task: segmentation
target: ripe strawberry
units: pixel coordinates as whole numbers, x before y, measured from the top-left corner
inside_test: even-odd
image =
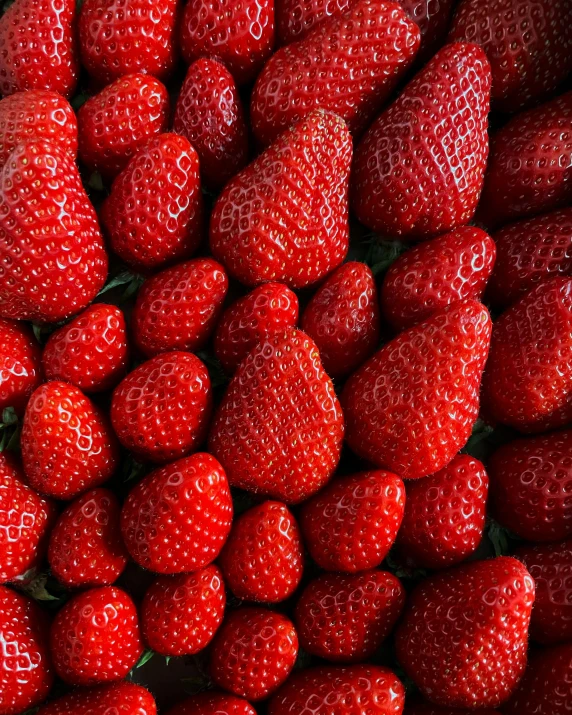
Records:
[[[266,64],[258,78],[252,94],[250,115],[254,133],[260,144],[266,146],[276,139],[283,131],[319,107],[329,110],[344,119],[352,133],[358,135],[363,132],[411,65],[420,44],[419,28],[397,4],[379,0],[360,0],[343,15],[327,18],[298,43],[281,48]]]
[[[175,350],[197,351],[205,345],[216,325],[228,288],[228,279],[222,266],[211,258],[197,258],[165,270],[146,280],[139,291],[132,317],[132,327],[134,339],[140,350],[148,356]]]
[[[490,343],[491,323],[487,309],[477,301],[467,300],[454,303],[436,312],[427,320],[399,335],[381,349],[347,381],[342,395],[348,444],[357,454],[379,466],[387,468],[408,479],[417,478],[432,474],[447,465],[467,440],[478,414],[480,382]]]
[[[317,282],[342,262],[348,250],[348,216],[347,195],[352,148],[350,135],[343,120],[330,113],[316,111],[286,131],[276,142],[229,182],[215,203],[210,224],[210,244],[214,257],[223,262],[230,273],[243,283],[250,286],[269,281],[281,281],[293,288],[301,288]]]
[[[429,237],[466,224],[474,214],[482,187],[488,152],[487,120],[491,79],[489,63],[483,50],[475,45],[458,43],[444,46],[406,87],[400,96],[373,124],[356,149],[352,187],[353,205],[358,218],[371,229],[410,240]]]
[[[69,500],[86,490],[98,486],[109,479],[117,466],[118,456],[116,440],[106,418],[94,404],[75,387],[62,382],[48,382],[37,389],[29,399],[24,418],[21,436],[21,445],[24,470],[31,486],[39,492],[61,499]]]
[[[325,570],[355,573],[379,566],[389,551],[396,537],[403,517],[405,504],[405,488],[402,481],[397,475],[380,470],[361,473],[337,479],[303,505],[300,515],[300,525],[306,547],[316,563]]]
[[[143,651],[136,607],[127,593],[117,587],[108,586],[85,591],[69,600],[56,615],[51,627],[50,646],[54,666],[59,677],[68,684],[85,686],[122,680],[138,660]]]
[[[470,456],[459,454],[448,465],[435,474],[424,479],[408,483],[406,491],[407,496],[403,521],[397,539],[400,552],[408,566],[434,569],[450,567],[463,561],[477,549],[483,534],[489,479],[482,463]]]
[[[110,415],[113,427],[121,443],[140,459],[161,463],[179,459],[200,445],[205,440],[212,410],[211,382],[206,366],[194,354],[182,352],[171,352],[154,357],[135,368],[119,385],[113,393]]]
[[[248,132],[241,100],[232,75],[224,65],[212,58],[204,57],[197,60],[189,67],[177,101],[173,125],[173,131],[186,137],[192,144],[199,155],[202,180],[207,187],[216,190],[222,188],[230,178],[245,166],[248,160]]]
[[[256,715],[255,710],[247,701],[228,694],[213,692],[204,692],[190,698],[181,703],[174,708],[168,711],[167,715]]]
[[[48,650],[48,623],[45,615],[33,600],[6,587],[0,585],[0,641],[3,645],[0,649],[0,714],[5,715],[18,715],[42,702],[50,691],[54,678]]]
[[[24,412],[25,407],[32,392],[42,383],[41,350],[29,327],[22,323],[10,320],[0,319],[0,414],[5,408],[12,407],[19,416]]]
[[[240,364],[215,415],[209,437],[209,448],[225,468],[231,485],[269,496],[290,504],[302,501],[320,489],[331,477],[339,460],[344,432],[343,415],[331,382],[323,370],[317,348],[311,339],[296,329],[289,328],[269,335],[261,341]]]
[[[372,570],[350,575],[333,573],[323,575],[310,582],[303,591],[296,606],[295,621],[301,647],[307,652],[330,661],[352,663],[371,657],[391,632],[405,604],[405,591],[399,580],[388,572]]]
[[[115,180],[109,196],[102,205],[101,216],[111,247],[115,253],[136,270],[147,272],[186,258],[193,254],[202,240],[203,228],[203,206],[199,175],[199,161],[196,151],[185,138],[167,132],[152,138],[135,152],[126,167]]]
[[[214,639],[211,651],[210,673],[212,678],[217,685],[232,693],[254,702],[267,697],[286,681],[294,665],[298,650],[298,638],[294,626],[290,620],[281,614],[260,608],[245,607],[229,613]]]
[[[52,574],[64,585],[69,588],[77,588],[110,585],[114,583],[124,570],[128,560],[128,556],[122,540],[120,528],[120,506],[116,496],[109,489],[97,488],[82,495],[74,501],[63,511],[51,533],[48,552],[48,558]]]
[[[232,519],[232,502],[226,476],[220,464],[209,454],[197,453],[154,471],[133,488],[123,506],[121,524],[123,538],[132,558],[143,567],[158,573],[180,573],[197,570],[209,564],[218,556],[230,530]]]
[[[287,599],[293,594],[301,580],[303,568],[303,546],[298,525],[293,515],[284,504],[274,501],[267,501],[246,511],[234,521],[231,532],[219,558],[219,562],[226,583],[235,596],[240,599],[269,603],[276,603]]]
[[[156,715],[157,711],[153,696],[143,687],[127,681],[117,683],[84,690],[76,690],[40,708],[37,715],[111,715]]]
[[[418,585],[409,600],[407,609],[396,634],[397,658],[426,698],[439,705],[454,707],[479,708],[494,707],[507,699],[516,686],[526,667],[527,634],[534,597],[534,582],[523,565],[514,558],[500,557],[492,560],[471,563],[429,578]]]
[[[264,283],[231,305],[223,314],[217,326],[214,341],[214,353],[227,373],[233,374],[240,363],[259,342],[272,332],[296,326],[298,321],[298,297],[286,286],[279,283]]]
[[[369,267],[365,263],[347,262],[335,270],[315,293],[303,313],[301,327],[317,344],[325,371],[333,378],[343,378],[352,372],[373,354],[379,342],[380,332],[380,322],[377,290],[374,277]]]
[[[167,656],[193,655],[205,648],[222,622],[226,601],[224,584],[220,568],[211,565],[192,573],[173,576],[161,576],[151,585],[144,598],[141,610],[141,621],[143,636],[149,647],[154,651]]]
[[[404,330],[426,319],[436,311],[455,301],[469,298],[480,300],[495,263],[496,248],[493,239],[478,227],[465,226],[415,247],[398,258],[391,266],[385,276],[381,292],[381,305],[384,316],[396,331]]]
[[[83,104],[78,113],[79,157],[90,171],[99,171],[106,179],[111,179],[127,166],[132,156],[153,137],[165,131],[168,123],[169,101],[167,90],[161,82],[147,75],[135,73],[117,79]]]
[[[125,372],[129,354],[125,319],[121,310],[115,306],[102,303],[98,303],[89,307],[69,323],[53,333],[46,344],[42,358],[43,367],[47,379],[68,382],[86,392],[100,392],[114,387]]]
[[[12,152],[0,172],[0,316],[44,322],[55,322],[66,318],[86,307],[102,287],[107,273],[107,258],[95,212],[84,190],[77,167],[66,151],[46,142],[20,143]]]

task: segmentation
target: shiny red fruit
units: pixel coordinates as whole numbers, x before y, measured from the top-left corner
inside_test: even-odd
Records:
[[[205,692],[194,696],[184,701],[172,709],[168,711],[167,715],[257,715],[252,706],[245,700],[229,694],[214,692]]]
[[[116,683],[95,688],[75,690],[40,708],[37,715],[111,715],[157,715],[157,709],[153,696],[143,687],[127,681]]]
[[[23,323],[4,319],[0,319],[0,413],[8,407],[12,407],[18,415],[23,414],[30,395],[42,383],[41,350],[29,327]]]

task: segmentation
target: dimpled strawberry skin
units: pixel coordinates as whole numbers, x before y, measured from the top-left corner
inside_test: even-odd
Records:
[[[23,413],[28,400],[33,391],[39,386],[42,380],[41,349],[28,326],[24,324],[10,320],[0,319],[0,412],[9,407],[13,407],[19,416]]]
[[[196,695],[184,701],[172,709],[168,711],[167,715],[257,715],[252,706],[245,700],[232,695],[221,693],[205,692]]]
[[[157,710],[153,696],[143,687],[127,681],[121,682],[90,689],[74,691],[44,706],[38,711],[37,715],[157,715]]]

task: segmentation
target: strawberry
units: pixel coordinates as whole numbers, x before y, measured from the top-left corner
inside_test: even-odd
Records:
[[[217,325],[214,341],[214,351],[224,370],[230,374],[234,373],[240,363],[259,342],[272,332],[296,326],[298,321],[298,297],[286,286],[279,283],[265,283],[238,300],[225,311]]]
[[[67,588],[77,588],[112,585],[124,570],[128,560],[128,556],[121,537],[120,526],[120,506],[116,496],[108,489],[96,488],[80,496],[67,507],[60,516],[50,535],[48,558],[52,574]]]
[[[301,647],[307,652],[330,661],[351,663],[371,657],[391,632],[402,611],[405,601],[405,591],[399,580],[388,572],[373,570],[350,575],[333,573],[323,575],[310,582],[303,591],[296,606],[295,621]]]
[[[22,414],[32,392],[42,383],[41,349],[28,326],[22,323],[10,320],[0,319],[0,413],[9,407],[13,407],[18,415]]]
[[[45,615],[33,600],[6,587],[0,585],[0,641],[2,645],[0,652],[0,714],[5,715],[18,715],[42,702],[50,691],[54,679],[48,651],[48,623]]]
[[[303,313],[301,327],[315,342],[319,350],[324,369],[334,379],[345,377],[352,372],[372,355],[379,343],[380,331],[380,324],[377,290],[374,277],[370,269],[366,264],[355,262],[348,262],[336,269],[315,293]]]
[[[506,700],[517,685],[526,665],[527,634],[534,597],[534,583],[525,567],[514,558],[501,557],[464,565],[422,581],[414,590],[396,634],[397,658],[426,698],[439,705],[450,707],[480,708],[494,707]]]
[[[360,0],[342,15],[327,18],[299,42],[282,48],[268,61],[258,78],[252,94],[250,115],[254,134],[260,144],[266,146],[276,139],[283,131],[318,107],[330,110],[345,120],[352,134],[358,135],[363,132],[411,65],[420,44],[419,28],[397,4],[379,0]]]
[[[291,596],[298,586],[302,576],[303,566],[303,546],[298,525],[293,515],[284,504],[274,501],[266,501],[242,513],[234,522],[231,532],[219,558],[219,563],[226,583],[235,596],[240,599],[269,603],[275,603],[285,600]]]
[[[204,57],[192,63],[189,67],[177,101],[173,125],[173,131],[186,137],[192,144],[199,155],[202,180],[207,187],[216,190],[222,188],[228,180],[246,165],[249,151],[248,132],[241,100],[232,75],[224,65],[212,58]]]
[[[125,591],[112,586],[86,590],[69,600],[56,615],[52,624],[50,636],[50,649],[56,672],[65,683],[84,686],[120,680],[125,677],[138,660],[143,651],[136,606]]]
[[[109,715],[113,713],[119,715],[156,715],[157,711],[153,696],[144,688],[139,685],[126,681],[84,690],[76,690],[44,706],[38,711],[37,715]]]
[[[403,517],[405,504],[405,488],[402,481],[397,475],[380,470],[360,473],[336,479],[318,494],[304,504],[300,513],[300,525],[307,549],[316,563],[325,570],[354,573],[379,566],[389,551],[396,537]]]
[[[441,707],[419,701],[414,704],[406,705],[403,715],[471,715],[476,711],[472,710],[453,708],[441,708]],[[498,711],[487,709],[478,709],[478,715],[497,715]]]
[[[215,204],[210,223],[210,244],[214,257],[223,262],[230,273],[243,283],[250,286],[269,281],[282,281],[292,288],[302,288],[320,280],[343,261],[348,249],[348,216],[347,195],[352,148],[350,135],[343,120],[330,113],[316,111],[289,129],[269,148],[228,183]]]
[[[215,415],[209,437],[209,448],[225,468],[231,485],[278,499],[289,504],[301,502],[320,489],[331,477],[339,460],[344,432],[343,415],[331,382],[323,370],[317,348],[311,339],[297,329],[289,328],[269,335],[261,341],[240,364]]]
[[[114,387],[125,372],[129,355],[125,319],[121,310],[115,306],[102,303],[98,303],[89,307],[69,323],[53,333],[48,340],[44,349],[42,360],[45,375],[48,380],[58,380],[68,382],[85,392],[100,392]]]
[[[474,214],[482,187],[488,152],[487,120],[491,80],[489,63],[483,50],[475,45],[456,43],[443,47],[405,88],[397,100],[378,117],[356,149],[352,187],[353,206],[359,220],[375,231],[414,240],[440,234],[467,223]]]
[[[167,715],[256,715],[255,711],[247,701],[228,694],[212,692],[204,692],[188,699],[172,709],[168,711]]]
[[[136,270],[147,272],[188,257],[193,254],[202,240],[203,226],[203,205],[200,187],[198,154],[185,138],[168,132],[152,138],[134,153],[133,157],[114,182],[109,196],[102,205],[101,217],[111,247],[118,256]]]
[[[228,614],[223,624],[214,639],[211,651],[210,672],[212,678],[217,685],[232,693],[254,702],[267,697],[286,681],[294,665],[298,650],[298,638],[294,626],[290,620],[281,614],[260,608],[244,607]]]
[[[99,172],[107,179],[112,179],[126,166],[133,155],[153,137],[165,131],[167,127],[169,110],[169,100],[167,91],[163,84],[156,79],[147,75],[136,73],[123,76],[108,85],[98,94],[87,100],[79,109],[78,118],[79,157],[89,170]]]
[[[408,566],[434,569],[450,567],[463,561],[477,549],[483,534],[489,479],[482,463],[471,456],[459,454],[448,465],[435,474],[424,479],[408,483],[406,491],[407,496],[403,521],[397,539],[400,552]]]
[[[380,350],[347,381],[342,395],[348,444],[357,454],[379,466],[392,470],[406,479],[418,478],[434,473],[448,464],[467,440],[478,414],[480,380],[489,349],[491,326],[489,314],[483,305],[472,299],[454,303],[436,312],[427,320],[397,336]]]
[[[465,226],[414,247],[401,256],[391,265],[384,278],[381,293],[381,305],[384,316],[396,331],[404,330],[426,319],[436,311],[455,301],[469,298],[480,300],[495,263],[496,248],[493,239],[478,227]]]
[[[162,463],[181,458],[202,443],[206,436],[212,410],[211,382],[206,366],[194,354],[182,352],[172,352],[159,355],[138,366],[120,383],[113,393],[110,415],[112,424],[121,444],[143,460]]]
[[[84,190],[77,167],[68,153],[52,144],[40,141],[20,144],[12,151],[0,172],[0,316],[44,322],[55,322],[66,318],[86,307],[104,284],[107,272],[107,259],[95,212]]]
[[[145,595],[141,610],[141,620],[143,636],[149,647],[154,651],[167,656],[193,655],[202,650],[212,639],[223,619],[226,599],[224,585],[221,572],[216,566],[210,565],[193,573],[159,577],[151,586]]]
[[[146,280],[139,291],[132,317],[132,328],[135,342],[141,351],[148,356],[175,350],[196,351],[204,347],[216,325],[228,288],[228,278],[222,266],[211,258],[198,258],[167,269]]]
[[[197,453],[154,471],[133,488],[123,506],[121,524],[123,538],[132,558],[144,568],[163,574],[196,571],[212,562],[219,554],[230,530],[232,519],[232,502],[226,476],[220,464],[209,454]]]

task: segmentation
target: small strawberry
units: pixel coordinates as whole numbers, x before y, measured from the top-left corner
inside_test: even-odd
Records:
[[[143,687],[127,681],[120,682],[95,688],[76,690],[40,708],[37,715],[111,715],[156,715],[157,711],[155,701],[152,695]]]
[[[256,715],[255,710],[247,701],[232,695],[214,692],[205,692],[194,696],[184,701],[172,709],[168,711],[167,715]]]
[[[293,668],[298,653],[298,638],[294,626],[290,620],[281,614],[260,608],[244,607],[228,614],[223,624],[214,639],[211,651],[210,672],[212,678],[217,685],[234,694],[243,697],[253,702],[266,698],[285,682]]]
[[[287,599],[293,594],[301,580],[303,568],[303,546],[299,528],[293,515],[284,504],[274,501],[267,501],[248,510],[235,519],[231,532],[219,558],[219,564],[222,570],[226,584],[237,598],[265,603],[276,603]]]
[[[209,454],[197,453],[152,472],[133,488],[123,506],[121,524],[123,538],[132,558],[143,567],[155,572],[165,574],[195,571],[209,564],[218,556],[230,530],[233,510],[231,497],[226,476],[220,464]]]
[[[8,407],[12,407],[18,415],[23,414],[30,395],[42,383],[41,350],[29,327],[23,323],[10,320],[0,319],[0,413]]]

